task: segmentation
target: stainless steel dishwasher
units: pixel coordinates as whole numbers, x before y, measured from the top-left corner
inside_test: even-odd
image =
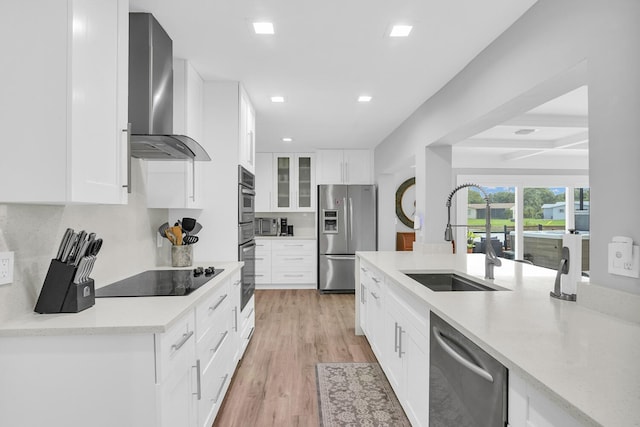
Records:
[[[507,425],[507,370],[504,366],[446,322],[431,312],[430,367],[429,402],[429,427],[503,427]]]

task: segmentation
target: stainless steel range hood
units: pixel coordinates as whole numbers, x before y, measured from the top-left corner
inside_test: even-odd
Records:
[[[186,160],[207,161],[211,160],[205,149],[189,136],[173,134],[173,64],[172,41],[156,19],[150,13],[129,13],[129,90],[128,109],[131,126],[131,157],[153,160]]]

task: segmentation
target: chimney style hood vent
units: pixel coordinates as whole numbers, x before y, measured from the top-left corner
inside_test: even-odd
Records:
[[[184,160],[207,161],[211,160],[205,149],[189,136],[173,135],[173,64],[172,41],[156,19],[150,13],[129,13],[129,96],[128,101],[129,121],[131,125],[131,157],[153,160]]]

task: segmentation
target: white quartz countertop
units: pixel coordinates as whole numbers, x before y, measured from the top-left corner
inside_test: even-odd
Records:
[[[509,290],[497,292],[435,292],[405,276],[402,272],[454,272],[484,281],[484,254],[463,255],[425,254],[410,252],[358,252],[358,256],[372,264],[393,280],[427,302],[432,311],[447,321],[512,371],[517,373],[548,395],[563,408],[587,425],[622,426],[640,426],[640,325],[586,308],[577,303],[557,300],[548,296],[554,285],[555,271],[502,259],[502,267],[495,267],[495,280],[485,282]],[[579,286],[591,286],[585,283]]]
[[[242,262],[216,263],[211,262],[201,265],[214,265],[224,271],[190,294],[181,296],[136,297],[96,298],[95,305],[79,313],[42,314],[30,313],[0,325],[0,336],[77,335],[150,333],[163,333],[176,321],[194,307],[242,266]],[[172,267],[159,267],[156,269],[168,269]]]

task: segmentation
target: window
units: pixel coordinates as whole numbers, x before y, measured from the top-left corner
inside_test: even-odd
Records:
[[[496,254],[500,257],[512,257],[513,251],[513,240],[509,236],[515,228],[514,210],[515,206],[515,187],[482,187],[488,194],[491,210],[490,214],[491,222],[491,236]],[[468,191],[468,211],[467,222],[468,226],[467,243],[467,250],[473,252],[485,253],[485,229],[487,213],[486,208],[486,201],[480,191],[472,187]]]

